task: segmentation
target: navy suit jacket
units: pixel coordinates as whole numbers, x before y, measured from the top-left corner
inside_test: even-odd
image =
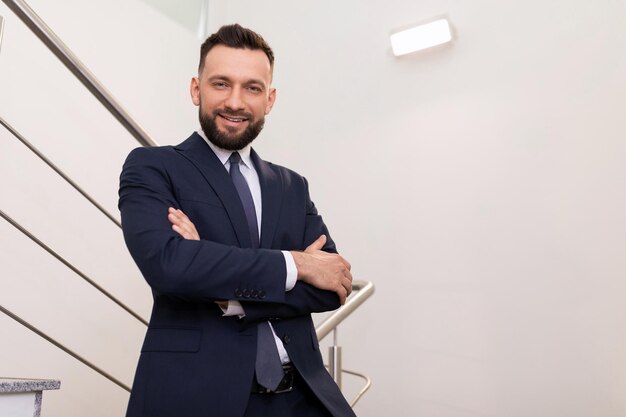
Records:
[[[339,308],[339,297],[333,292],[320,290],[299,281],[291,291],[285,292],[286,265],[281,250],[303,250],[323,233],[329,238],[323,250],[335,252],[335,246],[310,197],[306,180],[293,171],[264,161],[252,150],[251,157],[259,176],[263,204],[260,248],[252,249],[244,210],[228,172],[203,139],[196,132],[180,145],[135,149],[128,156],[120,178],[119,203],[125,240],[131,254],[152,290],[154,303],[130,398],[127,417],[205,417],[209,416],[240,417],[244,413],[253,382],[256,351],[257,322],[269,319],[295,366],[312,390],[335,416],[354,415],[324,367],[310,314]],[[173,231],[167,217],[168,207],[180,208],[196,226],[201,241],[185,240]],[[223,316],[215,300],[239,300],[245,310],[245,318]]]

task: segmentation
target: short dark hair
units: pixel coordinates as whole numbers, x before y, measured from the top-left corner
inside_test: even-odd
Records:
[[[217,45],[224,45],[232,48],[243,49],[260,50],[264,52],[269,60],[271,69],[273,70],[274,60],[274,55],[272,50],[268,43],[257,33],[249,29],[243,27],[238,24],[224,25],[215,33],[208,37],[201,46],[200,55],[200,60],[198,70],[200,73],[203,68],[206,56],[211,49]]]

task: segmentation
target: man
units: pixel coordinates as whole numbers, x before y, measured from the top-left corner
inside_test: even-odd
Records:
[[[256,33],[237,25],[229,25],[209,37],[202,46],[198,77],[191,80],[191,98],[199,110],[201,129],[176,147],[140,148],[130,152],[121,174],[119,204],[126,244],[153,292],[154,306],[135,377],[127,416],[199,417],[286,416],[355,416],[324,367],[310,313],[337,309],[351,292],[350,264],[338,254],[322,220],[309,197],[306,179],[288,169],[263,161],[250,147],[276,100],[276,91],[271,85],[274,57],[270,46]]]

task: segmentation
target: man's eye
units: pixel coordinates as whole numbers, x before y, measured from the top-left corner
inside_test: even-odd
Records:
[[[214,82],[212,85],[217,88],[223,88],[227,86],[225,82]]]
[[[249,91],[256,92],[260,92],[263,90],[260,87],[256,86],[249,86],[248,89]]]

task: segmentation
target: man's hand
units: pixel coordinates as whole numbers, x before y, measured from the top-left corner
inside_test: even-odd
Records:
[[[195,226],[189,219],[181,210],[170,207],[168,210],[168,219],[172,224],[172,229],[179,234],[185,239],[190,240],[201,240]]]
[[[320,289],[327,290],[335,292],[339,296],[342,306],[352,291],[352,281],[351,266],[349,262],[339,255],[325,252],[322,249],[326,242],[326,236],[322,235],[303,252],[291,251],[298,271],[298,279]]]

